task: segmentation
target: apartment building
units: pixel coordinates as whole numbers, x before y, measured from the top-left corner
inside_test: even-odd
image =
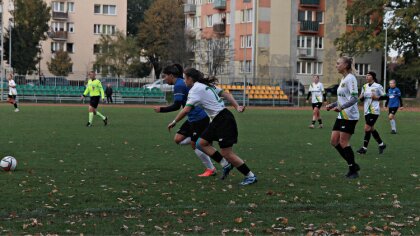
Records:
[[[325,84],[334,84],[340,79],[340,75],[336,73],[335,64],[339,54],[334,45],[334,40],[347,30],[354,30],[351,26],[355,23],[346,18],[346,8],[351,0],[185,0],[184,10],[187,30],[194,33],[196,44],[214,38],[226,37],[227,42],[225,64],[217,77],[222,78],[241,78],[245,76],[252,78],[254,83],[274,83],[279,80],[292,78],[299,79],[303,84],[308,85],[313,74],[319,75]],[[365,56],[355,58],[356,69],[361,76],[365,75],[368,70],[375,70],[380,77],[382,52],[372,52]],[[205,72],[212,55],[194,57],[194,65]],[[203,54],[199,49],[195,48],[195,54]],[[204,47],[204,53],[212,51]]]
[[[56,52],[60,50],[67,51],[72,59],[73,67],[67,79],[84,79],[88,71],[93,69],[93,65],[95,60],[95,54],[99,52],[98,42],[102,34],[112,35],[119,31],[126,32],[127,22],[127,0],[44,0],[51,8],[50,30],[47,33],[48,37],[46,41],[40,42],[41,52],[40,72],[46,76],[53,76],[48,69],[47,62],[50,62]],[[14,10],[13,0],[3,0],[4,11],[3,20],[6,24],[11,16],[10,11]]]

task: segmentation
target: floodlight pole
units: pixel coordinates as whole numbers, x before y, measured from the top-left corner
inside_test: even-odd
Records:
[[[1,96],[0,100],[3,101],[3,88],[4,90],[3,83],[3,77],[4,79],[3,73],[4,69],[3,64],[3,57],[4,53],[3,46],[4,41],[3,26],[3,2],[4,1],[0,0],[0,51],[1,49],[0,56],[0,69],[1,87]]]

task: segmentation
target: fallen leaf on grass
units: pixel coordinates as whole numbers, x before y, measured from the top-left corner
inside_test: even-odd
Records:
[[[401,223],[390,222],[391,227],[392,226],[399,227],[403,227],[406,225]]]
[[[242,223],[243,222],[243,218],[242,217],[238,217],[237,219],[236,217],[234,221],[237,223]]]
[[[282,217],[278,217],[277,216],[276,221],[280,221],[281,224],[287,225],[288,223],[288,218]]]

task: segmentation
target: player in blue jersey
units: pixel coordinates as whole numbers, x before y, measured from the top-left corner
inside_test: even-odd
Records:
[[[186,140],[190,142],[197,156],[200,158],[206,169],[203,173],[198,176],[202,177],[207,177],[216,175],[216,170],[210,158],[204,153],[195,147],[195,144],[202,132],[206,129],[210,122],[209,118],[202,108],[197,107],[188,113],[188,118],[176,133],[174,140],[177,144],[185,143]],[[163,113],[176,111],[185,106],[187,99],[189,90],[186,85],[183,78],[183,70],[182,66],[178,64],[176,64],[165,67],[162,73],[166,82],[171,85],[174,85],[174,102],[172,105],[165,107],[154,107],[155,112],[159,113]]]
[[[395,118],[396,112],[397,114],[398,109],[403,109],[403,102],[401,97],[401,93],[400,89],[396,87],[396,81],[394,80],[390,80],[389,83],[390,88],[389,89],[387,94],[387,98],[386,102],[385,107],[389,107],[389,118],[391,126],[391,134],[396,134],[397,132]]]

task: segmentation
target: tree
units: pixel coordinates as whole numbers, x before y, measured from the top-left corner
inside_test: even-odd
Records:
[[[147,11],[146,11],[144,20],[139,27],[140,31],[137,37],[138,43],[142,49],[143,55],[147,58],[148,62],[152,65],[155,71],[156,79],[158,79],[162,70],[163,65],[173,62],[175,62],[183,64],[186,60],[186,52],[184,26],[183,1],[177,0],[155,0]]]
[[[42,0],[34,0],[30,1],[24,0],[14,0],[14,11],[10,13],[13,15],[14,25],[11,33],[12,37],[12,65],[17,73],[24,75],[36,69],[36,66],[40,59],[37,55],[40,53],[39,42],[46,39],[46,33],[49,28],[48,23],[50,19],[50,7]],[[4,51],[8,53],[9,47],[10,32],[7,32],[4,45]],[[9,55],[5,53],[7,61],[9,59]]]
[[[221,74],[223,71],[225,64],[226,57],[229,52],[229,42],[223,37],[218,38],[214,38],[198,40],[195,43],[194,50],[197,61],[202,67],[206,68],[207,75],[214,76]]]
[[[139,24],[144,21],[144,16],[145,12],[150,6],[154,0],[128,0],[127,5],[127,35],[134,36],[138,34],[139,30]]]
[[[71,72],[72,66],[73,64],[69,55],[67,51],[60,50],[55,53],[55,57],[51,59],[51,63],[47,61],[48,68],[51,73],[57,76],[68,76],[69,72]]]
[[[355,23],[353,30],[344,34],[335,41],[338,50],[353,56],[362,55],[372,50],[383,50],[385,38],[384,19],[388,21],[387,29],[388,33],[388,46],[398,52],[404,59],[404,64],[399,67],[397,72],[404,78],[416,78],[420,81],[420,53],[419,55],[420,35],[419,19],[420,11],[420,1],[416,0],[354,0],[352,4],[347,7],[347,19],[354,19]],[[385,6],[391,14],[385,18],[385,10]],[[417,97],[420,98],[420,88]]]
[[[136,75],[140,73],[143,77],[145,75],[141,73],[147,73],[147,70],[143,66],[140,60],[140,50],[134,38],[129,36],[125,36],[122,32],[117,32],[115,36],[106,35],[102,35],[99,44],[100,52],[96,55],[96,59],[95,66],[100,67],[102,75],[105,76],[109,74],[119,77],[123,75],[125,76]]]

